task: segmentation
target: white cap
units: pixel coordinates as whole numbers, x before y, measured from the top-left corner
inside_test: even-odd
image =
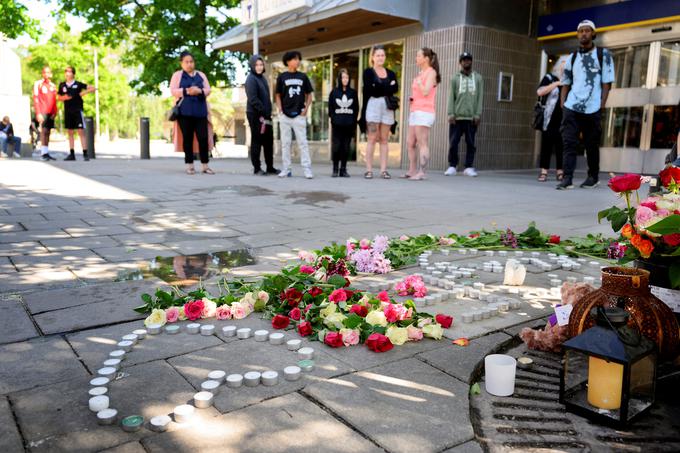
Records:
[[[595,33],[596,29],[594,22],[590,20],[583,20],[578,24],[577,29],[578,32],[582,27],[590,27]]]

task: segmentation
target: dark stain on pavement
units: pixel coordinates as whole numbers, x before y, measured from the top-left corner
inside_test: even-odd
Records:
[[[273,191],[263,187],[252,185],[234,185],[232,186],[221,186],[206,188],[200,188],[191,190],[190,193],[212,193],[227,192],[249,197],[260,196],[269,196],[277,194]]]
[[[342,193],[327,191],[308,191],[306,192],[291,192],[284,198],[295,200],[293,204],[303,204],[316,206],[320,203],[327,202],[332,202],[345,203],[350,197],[347,195]]]

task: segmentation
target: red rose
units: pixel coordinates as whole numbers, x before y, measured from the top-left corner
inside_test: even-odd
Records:
[[[188,302],[184,306],[184,312],[187,318],[192,321],[196,320],[201,318],[204,307],[204,302],[201,300],[197,300]]]
[[[351,283],[349,279],[345,277],[345,285],[342,287],[349,287]]]
[[[680,233],[674,233],[666,235],[663,236],[663,240],[668,246],[673,247],[680,245]]]
[[[364,305],[358,304],[354,304],[356,305],[352,305],[350,309],[350,313],[354,313],[361,317],[365,318],[366,317],[368,313],[368,309]]]
[[[289,306],[294,307],[298,305],[303,296],[302,292],[295,288],[289,288],[283,292],[280,296],[281,299],[287,302]]]
[[[441,314],[437,314],[435,317],[436,322],[440,324],[443,328],[450,328],[453,322],[453,317],[447,315]]]
[[[311,323],[307,321],[303,321],[298,324],[298,328],[297,329],[299,334],[304,337],[307,336],[311,335],[313,333],[313,329]]]
[[[323,293],[323,290],[320,288],[316,286],[315,286],[306,291],[313,297],[315,297]]]
[[[615,192],[619,193],[624,192],[628,192],[639,189],[641,185],[641,179],[639,175],[630,173],[619,176],[614,177],[609,180],[608,186]]]
[[[305,314],[306,313],[312,308],[312,304],[307,304],[304,310]]]
[[[282,315],[276,315],[272,320],[272,327],[275,329],[285,329],[290,323],[290,318],[286,316]]]
[[[384,335],[377,333],[372,333],[366,340],[366,346],[371,350],[375,352],[385,352],[390,350],[394,347],[389,338]]]
[[[341,334],[337,332],[328,332],[324,338],[324,343],[329,346],[335,348],[340,347],[344,345]]]
[[[389,296],[387,292],[388,291],[382,291],[377,294],[378,301],[379,300],[382,302],[390,302]]]
[[[666,187],[671,183],[671,179],[675,181],[676,184],[680,184],[680,167],[673,167],[671,166],[661,171],[659,175],[663,186]]]
[[[289,312],[289,317],[292,319],[297,321],[301,319],[301,311],[300,309],[296,307]]]
[[[307,265],[301,265],[300,268],[300,272],[304,274],[312,274],[315,272],[315,268],[313,266]]]
[[[560,236],[558,235],[551,235],[548,240],[549,243],[554,244],[560,244]]]
[[[343,289],[336,289],[329,295],[328,300],[335,303],[346,301],[348,297],[347,292]]]

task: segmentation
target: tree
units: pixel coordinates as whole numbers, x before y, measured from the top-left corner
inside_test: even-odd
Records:
[[[128,50],[123,57],[123,63],[132,67],[139,67],[140,73],[131,83],[138,93],[160,93],[160,85],[169,80],[173,72],[179,68],[178,57],[181,51],[186,49],[194,54],[197,68],[205,73],[212,84],[229,84],[235,76],[235,60],[226,57],[223,51],[210,51],[209,43],[230,28],[237,24],[237,20],[226,13],[228,9],[236,7],[240,2],[235,0],[102,0],[95,2],[88,0],[59,0],[64,10],[72,14],[85,18],[90,26],[83,34],[84,39],[116,47],[125,42]]]
[[[41,31],[37,21],[29,17],[27,7],[20,3],[14,0],[0,0],[0,36],[5,35],[7,38],[14,39],[24,34],[27,34],[34,39],[37,39]]]

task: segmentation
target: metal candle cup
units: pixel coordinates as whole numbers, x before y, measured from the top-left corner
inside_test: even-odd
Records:
[[[117,349],[119,350],[115,350],[109,353],[109,357],[113,359],[118,359],[122,361],[125,357],[126,351],[125,351],[121,349]]]
[[[99,425],[111,425],[115,423],[118,414],[117,410],[111,408],[107,408],[97,412],[97,421]]]
[[[298,350],[298,358],[301,360],[309,360],[314,358],[314,349],[310,347],[305,347]]]
[[[224,326],[222,329],[223,335],[225,335],[227,337],[231,337],[236,336],[236,334],[237,330],[235,326]]]
[[[186,325],[186,330],[188,334],[198,334],[200,330],[201,326],[201,324],[197,323],[191,323]]]
[[[220,382],[212,380],[208,380],[201,383],[201,390],[206,392],[210,392],[214,394],[220,393],[219,392]]]
[[[121,360],[119,359],[108,359],[103,362],[103,365],[106,367],[111,367],[116,369],[117,371],[120,367]]]
[[[200,409],[204,409],[209,407],[213,405],[214,398],[214,394],[210,392],[206,391],[202,391],[195,394],[193,398],[195,407]]]
[[[230,374],[232,375],[228,375],[226,379],[226,383],[227,387],[232,388],[236,388],[241,387],[241,386],[243,382],[243,376],[239,374]]]
[[[108,392],[108,388],[106,387],[94,387],[89,390],[88,393],[91,397],[104,395]]]
[[[123,342],[124,341],[130,341],[134,344],[133,345],[137,343],[138,341],[138,336],[134,334],[129,334],[122,337]]]
[[[145,339],[148,332],[144,329],[137,329],[132,332],[132,333],[138,336],[138,340],[142,340]]]
[[[219,382],[220,384],[223,383],[226,377],[226,372],[221,370],[215,370],[208,373],[208,378],[209,380],[213,380]]]
[[[262,373],[261,377],[261,381],[263,385],[268,386],[272,386],[278,384],[278,372],[274,371],[266,371]]]
[[[105,395],[95,396],[90,398],[88,402],[89,408],[91,411],[96,413],[105,409],[109,408],[109,397]]]
[[[302,360],[298,362],[298,366],[305,372],[310,372],[314,370],[315,364],[313,360]]]
[[[214,334],[215,330],[215,326],[213,325],[207,324],[209,325],[202,325],[200,328],[200,334],[204,336],[210,336]]]
[[[248,372],[244,374],[243,378],[244,378],[245,385],[248,387],[254,387],[259,385],[261,380],[261,373],[253,371],[252,372]]]
[[[96,387],[105,387],[109,385],[110,381],[110,379],[103,377],[99,377],[92,379],[89,383],[91,386]]]
[[[165,326],[165,332],[168,334],[175,334],[179,333],[180,329],[180,326],[175,325]]]
[[[301,345],[301,340],[297,339],[294,339],[287,341],[286,345],[288,350],[293,351],[295,351],[299,349]]]
[[[129,432],[134,432],[140,429],[143,424],[144,420],[143,416],[137,415],[133,415],[124,418],[121,422],[121,426],[124,431]]]
[[[266,330],[256,330],[254,333],[254,337],[255,341],[260,342],[264,342],[268,340],[269,336],[269,332]]]
[[[275,332],[277,333],[271,333],[269,336],[269,340],[270,344],[276,345],[280,345],[283,344],[285,336],[283,333]]]
[[[97,374],[104,377],[111,379],[113,379],[116,373],[116,368],[112,367],[104,367],[99,369],[98,368]]]
[[[241,328],[237,330],[237,335],[239,339],[246,339],[250,337],[251,335],[251,329],[249,328]]]
[[[146,330],[148,334],[152,335],[156,335],[160,333],[162,326],[158,324],[151,324],[147,326]]]
[[[284,378],[289,381],[294,381],[298,380],[301,376],[301,368],[297,366],[289,366],[284,368]]]
[[[131,341],[127,341],[125,340],[117,343],[117,347],[125,351],[126,352],[130,352],[135,344]]]
[[[150,427],[152,431],[159,432],[165,432],[168,428],[172,420],[168,415],[162,415],[156,416],[151,418],[149,422]]]
[[[180,423],[185,423],[189,422],[192,418],[195,411],[195,409],[193,406],[186,404],[180,405],[174,408],[173,414],[174,416],[175,422]]]

